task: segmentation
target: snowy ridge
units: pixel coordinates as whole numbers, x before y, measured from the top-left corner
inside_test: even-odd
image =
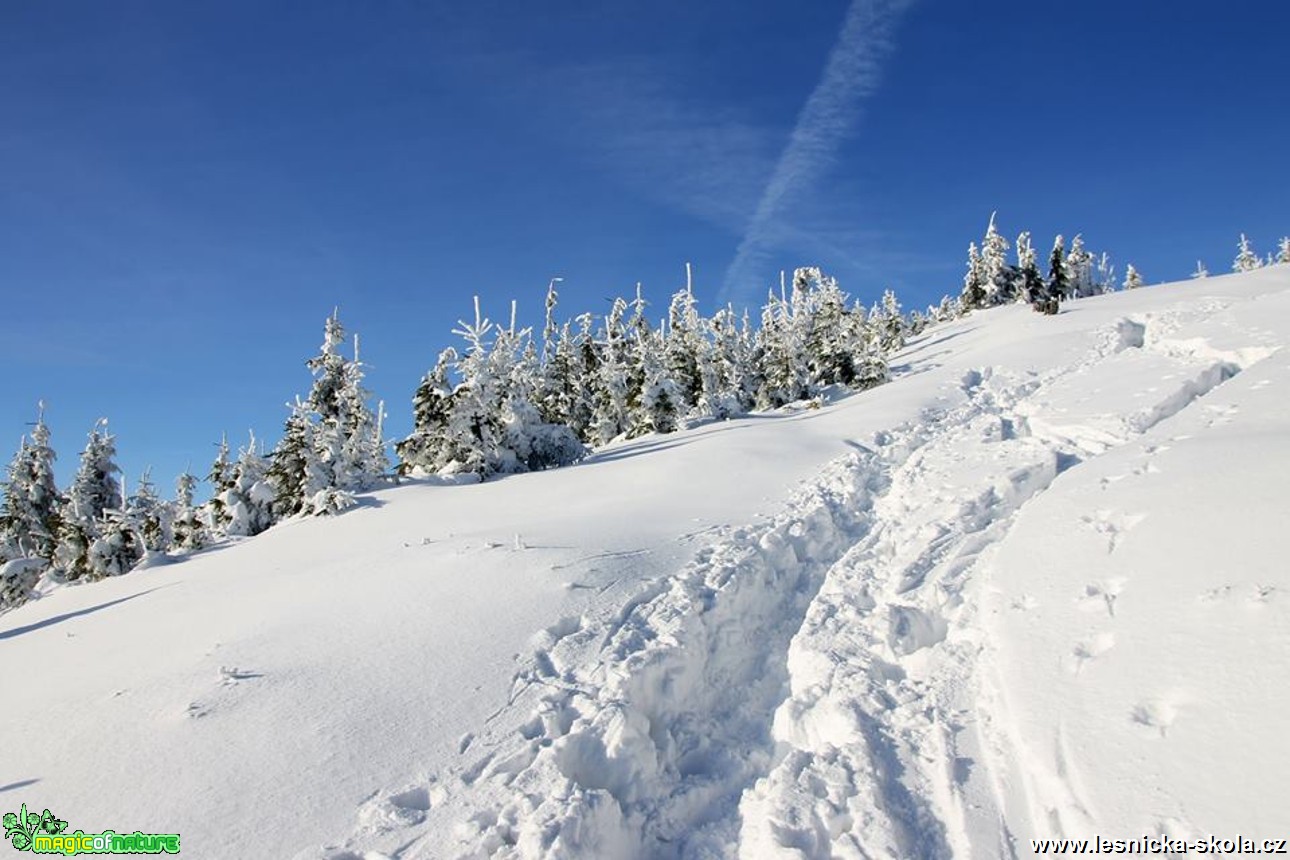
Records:
[[[462,752],[489,749],[458,769],[370,801],[347,845],[396,826],[408,828],[397,857],[613,858],[1015,856],[1019,810],[1010,802],[1009,776],[1026,756],[1013,743],[1003,691],[984,677],[980,656],[988,647],[976,615],[990,551],[1006,534],[1016,513],[1066,471],[1139,437],[1274,350],[1249,342],[1231,348],[1210,331],[1192,331],[1228,304],[1210,299],[1163,313],[1119,318],[1075,361],[1036,374],[985,366],[965,373],[945,405],[875,437],[806,486],[768,524],[729,528],[680,573],[653,582],[604,625],[567,617],[536,637],[506,706],[533,710],[517,734],[463,738]],[[1059,775],[1026,782],[1029,812],[1061,834],[1079,821],[1079,792]],[[382,857],[340,849],[328,858]],[[436,827],[419,826],[434,805]]]

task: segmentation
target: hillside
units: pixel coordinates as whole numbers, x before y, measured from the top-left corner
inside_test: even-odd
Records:
[[[0,617],[3,808],[51,809],[73,829],[181,833],[184,857],[413,858],[468,857],[1027,857],[1035,837],[1290,837],[1290,748],[1282,729],[1290,660],[1290,533],[1282,525],[1290,463],[1290,265],[1076,301],[1051,318],[1014,305],[928,329],[892,360],[893,383],[813,409],[792,409],[611,445],[577,466],[456,487],[417,482],[365,496],[361,507],[336,518],[293,520],[255,538],[93,585],[62,588]]]

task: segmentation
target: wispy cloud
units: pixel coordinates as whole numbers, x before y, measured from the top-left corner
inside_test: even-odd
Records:
[[[914,0],[853,0],[821,77],[800,112],[795,127],[766,184],[723,281],[721,300],[742,303],[761,287],[756,281],[772,250],[800,240],[802,231],[789,216],[789,207],[813,191],[835,160],[838,148],[860,119],[862,102],[875,92],[880,82],[882,65],[893,49],[893,32],[900,15]]]
[[[609,60],[556,64],[527,72],[522,88],[512,85],[510,96],[524,95],[527,104],[543,106],[548,113],[541,118],[548,133],[583,151],[591,162],[636,193],[741,236],[756,205],[765,181],[775,167],[778,143],[784,131],[760,124],[736,108],[695,99],[683,80],[653,57],[617,56]]]

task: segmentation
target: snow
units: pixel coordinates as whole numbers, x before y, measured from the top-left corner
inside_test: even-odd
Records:
[[[52,810],[74,828],[180,832],[185,855],[201,858],[789,858],[1031,856],[1029,839],[1070,836],[1290,836],[1290,745],[1285,736],[1290,535],[1281,525],[1290,470],[1290,267],[1278,267],[1070,302],[1055,318],[1008,306],[928,329],[892,360],[893,383],[815,408],[795,408],[610,445],[578,466],[462,485],[426,481],[358,496],[359,506],[333,518],[294,520],[258,536],[103,582],[55,590],[0,617],[0,655],[9,671],[0,705],[0,792],[9,806]]]

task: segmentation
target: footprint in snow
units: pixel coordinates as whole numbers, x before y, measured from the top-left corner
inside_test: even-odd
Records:
[[[264,677],[262,673],[241,669],[237,667],[226,667],[222,666],[219,668],[220,682],[223,686],[234,686],[244,681],[256,679]]]
[[[1211,603],[1228,598],[1233,590],[1233,586],[1229,584],[1225,584],[1206,591],[1199,595],[1198,600],[1203,603]]]
[[[1076,643],[1072,650],[1070,668],[1073,674],[1080,674],[1088,663],[1099,658],[1113,648],[1115,643],[1115,638],[1113,634],[1108,632],[1103,632]]]
[[[369,831],[381,832],[421,824],[441,791],[433,781],[426,784],[417,784],[392,793],[379,792],[361,805],[358,814],[360,826]]]
[[[1077,599],[1077,604],[1080,609],[1086,611],[1105,611],[1111,618],[1115,617],[1115,604],[1127,581],[1122,578],[1112,578],[1102,581],[1096,581],[1087,584]]]
[[[1150,460],[1146,460],[1137,466],[1132,470],[1132,474],[1136,477],[1143,477],[1154,474],[1159,474],[1162,470]]]
[[[1206,405],[1204,408],[1206,412],[1213,416],[1209,422],[1209,426],[1214,427],[1221,426],[1231,422],[1233,416],[1239,412],[1239,407],[1233,404],[1222,404],[1218,405]]]
[[[1145,515],[1139,514],[1131,514],[1110,510],[1097,510],[1091,515],[1085,515],[1081,517],[1081,521],[1095,532],[1106,536],[1108,544],[1107,553],[1114,553],[1124,533],[1128,532],[1145,519]]]
[[[1036,609],[1040,605],[1038,600],[1029,594],[1021,594],[1012,601],[1011,608],[1017,611],[1026,612]]]
[[[1132,722],[1146,730],[1153,736],[1157,735],[1161,738],[1166,738],[1169,729],[1175,720],[1178,712],[1177,707],[1169,701],[1164,699],[1156,699],[1141,702],[1132,709],[1130,716]]]
[[[1270,585],[1255,585],[1247,599],[1249,603],[1257,605],[1270,603],[1276,597],[1277,591],[1277,587]]]

